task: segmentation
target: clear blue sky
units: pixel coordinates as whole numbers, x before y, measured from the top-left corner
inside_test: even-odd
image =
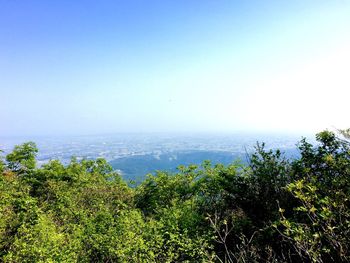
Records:
[[[78,1],[0,0],[0,135],[32,135],[91,134],[121,132],[211,132],[256,131],[311,132],[334,126],[341,128],[349,127],[350,63],[350,1],[345,0],[257,1],[204,1],[177,0],[173,1]]]

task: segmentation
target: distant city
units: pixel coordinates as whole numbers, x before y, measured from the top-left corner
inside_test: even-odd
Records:
[[[67,165],[73,156],[79,160],[88,159],[104,158],[120,173],[127,179],[136,179],[143,178],[145,174],[153,172],[160,169],[165,170],[174,171],[178,165],[199,164],[205,160],[209,159],[214,163],[222,163],[227,164],[238,159],[244,162],[248,154],[252,152],[257,142],[266,142],[266,149],[279,149],[286,154],[287,158],[297,155],[296,144],[302,138],[297,136],[276,135],[236,134],[219,135],[207,134],[179,135],[173,134],[118,134],[114,135],[86,136],[57,137],[9,138],[0,138],[0,149],[4,151],[4,154],[11,152],[14,146],[29,140],[36,142],[39,149],[38,158],[37,156],[39,166],[51,160],[56,159]]]

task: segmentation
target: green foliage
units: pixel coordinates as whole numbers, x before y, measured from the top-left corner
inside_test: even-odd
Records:
[[[6,157],[6,161],[8,162],[7,166],[10,170],[19,174],[25,173],[29,172],[35,168],[36,162],[35,158],[38,151],[38,150],[34,142],[29,142],[15,147],[12,153],[8,154]]]
[[[350,212],[346,204],[347,201],[344,195],[339,192],[333,197],[323,195],[314,183],[303,180],[299,180],[288,185],[287,189],[300,201],[300,205],[294,208],[300,220],[288,219],[283,215],[283,209],[280,210],[282,219],[281,223],[285,228],[283,233],[295,243],[299,253],[314,262],[324,262],[328,260],[340,262],[348,262],[350,259],[349,255],[350,217]]]
[[[294,246],[301,257],[305,258],[313,262],[328,262],[332,261],[341,262],[348,262],[350,259],[350,209],[350,152],[349,145],[345,142],[337,138],[333,132],[325,131],[318,134],[316,137],[320,144],[316,147],[314,147],[303,140],[300,146],[302,157],[294,162],[294,169],[296,180],[290,183],[286,189],[298,200],[298,204],[294,208],[294,212],[293,216],[286,217],[284,214],[284,209],[280,209],[281,217],[281,223],[284,227],[283,233]]]
[[[130,188],[104,159],[77,161],[74,157],[68,165],[64,165],[55,159],[37,168],[35,158],[37,151],[35,144],[30,142],[15,147],[13,152],[6,156],[6,161],[0,160],[0,262],[350,262],[350,155],[349,142],[339,138],[333,133],[326,131],[317,135],[318,144],[313,146],[304,139],[299,144],[300,158],[291,161],[284,158],[280,151],[265,150],[264,144],[258,144],[247,166],[236,163],[229,165],[212,165],[208,160],[200,166],[180,166],[177,173],[158,172],[154,175],[149,175],[137,188]]]
[[[6,262],[77,262],[76,254],[67,247],[66,239],[64,234],[58,231],[57,227],[51,218],[41,212],[37,216],[35,220],[23,223],[17,228],[15,237],[12,243],[3,259]]]
[[[3,173],[5,168],[5,164],[3,158],[3,157],[4,156],[0,155],[0,174],[2,174]],[[2,154],[3,152],[4,151],[0,150],[0,154]]]

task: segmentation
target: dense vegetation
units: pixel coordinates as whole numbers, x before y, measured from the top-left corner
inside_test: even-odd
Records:
[[[129,187],[104,159],[78,161],[73,158],[67,167],[54,160],[40,167],[36,166],[37,147],[31,142],[16,146],[12,152],[0,160],[0,262],[350,262],[350,147],[348,141],[338,138],[334,133],[326,131],[317,135],[318,144],[314,146],[303,140],[299,143],[300,159],[287,160],[280,151],[266,151],[263,144],[257,145],[256,150],[250,157],[249,165],[234,164],[228,165],[215,165],[205,162],[200,166],[180,166],[177,173],[159,172],[155,175],[149,175],[143,183],[134,188]]]

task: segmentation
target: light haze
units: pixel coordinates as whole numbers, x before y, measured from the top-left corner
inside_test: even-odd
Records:
[[[345,128],[349,126],[350,64],[350,1],[216,1],[24,1],[0,0],[0,136],[22,135],[92,134],[126,132],[235,132],[239,131],[286,132],[316,132],[326,128]]]

